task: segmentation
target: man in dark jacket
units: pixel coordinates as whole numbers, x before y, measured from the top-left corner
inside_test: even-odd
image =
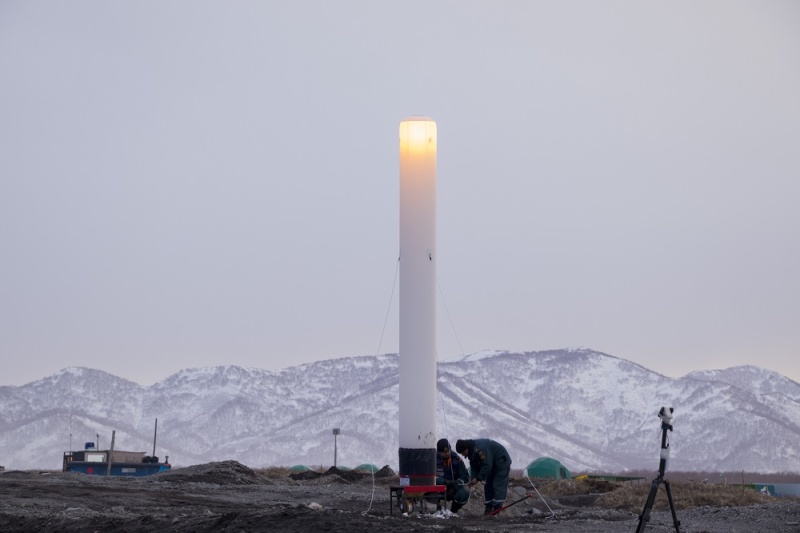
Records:
[[[467,484],[470,488],[480,481],[484,483],[485,507],[484,514],[488,514],[502,507],[506,497],[510,471],[511,459],[506,449],[498,442],[488,439],[476,439],[472,440],[458,440],[456,444],[456,451],[469,460],[472,480]]]
[[[450,512],[456,513],[468,501],[470,492],[466,485],[470,481],[469,474],[463,461],[451,448],[447,439],[440,439],[437,443],[436,478],[437,485],[446,485],[446,501],[452,501]]]

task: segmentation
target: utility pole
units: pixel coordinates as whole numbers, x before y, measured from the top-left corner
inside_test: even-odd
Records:
[[[157,417],[155,420],[154,436],[153,441],[153,451],[152,456],[156,458],[156,449],[157,429]]]
[[[334,442],[334,468],[338,467],[337,466],[337,438],[340,433],[340,428],[333,428]]]
[[[115,430],[112,431],[112,436],[110,449],[107,455],[107,464],[106,477],[110,476],[111,470],[112,460],[115,443]]]

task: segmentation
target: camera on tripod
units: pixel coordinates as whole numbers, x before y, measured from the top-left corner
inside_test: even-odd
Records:
[[[665,472],[670,453],[667,431],[672,431],[673,407],[663,406],[658,413],[658,416],[661,420],[661,449],[658,475],[652,482],[651,488],[643,510],[639,517],[639,521],[636,533],[644,533],[646,526],[650,520],[650,516],[659,485],[664,483],[676,533],[680,533],[680,522],[678,519],[673,500],[669,481],[665,479]]]
[[[672,413],[675,410],[671,407],[662,406],[657,416],[662,420],[662,429],[667,429],[672,431],[673,429],[671,422],[673,417]]]

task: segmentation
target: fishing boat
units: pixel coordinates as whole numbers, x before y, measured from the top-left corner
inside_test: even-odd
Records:
[[[153,447],[153,454],[148,456],[146,452],[114,450],[115,430],[112,434],[111,448],[107,450],[98,450],[94,442],[86,442],[83,450],[64,452],[62,471],[81,473],[89,475],[118,476],[129,476],[138,477],[151,475],[171,470],[168,455],[163,462],[159,462],[159,458],[155,454],[156,446],[157,424],[156,418]]]
[[[168,461],[168,455],[164,462],[159,462],[159,457],[146,455],[146,452],[137,452],[114,450],[99,450],[95,448],[94,442],[86,442],[84,450],[64,452],[63,467],[63,472],[74,472],[93,475],[128,476],[145,476],[171,470],[171,466]]]

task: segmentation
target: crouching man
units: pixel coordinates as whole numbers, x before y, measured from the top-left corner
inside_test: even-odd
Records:
[[[446,485],[446,501],[452,501],[450,511],[455,513],[468,502],[470,491],[466,486],[469,481],[469,474],[463,461],[457,454],[451,450],[449,443],[447,439],[441,439],[437,442],[436,485]]]

